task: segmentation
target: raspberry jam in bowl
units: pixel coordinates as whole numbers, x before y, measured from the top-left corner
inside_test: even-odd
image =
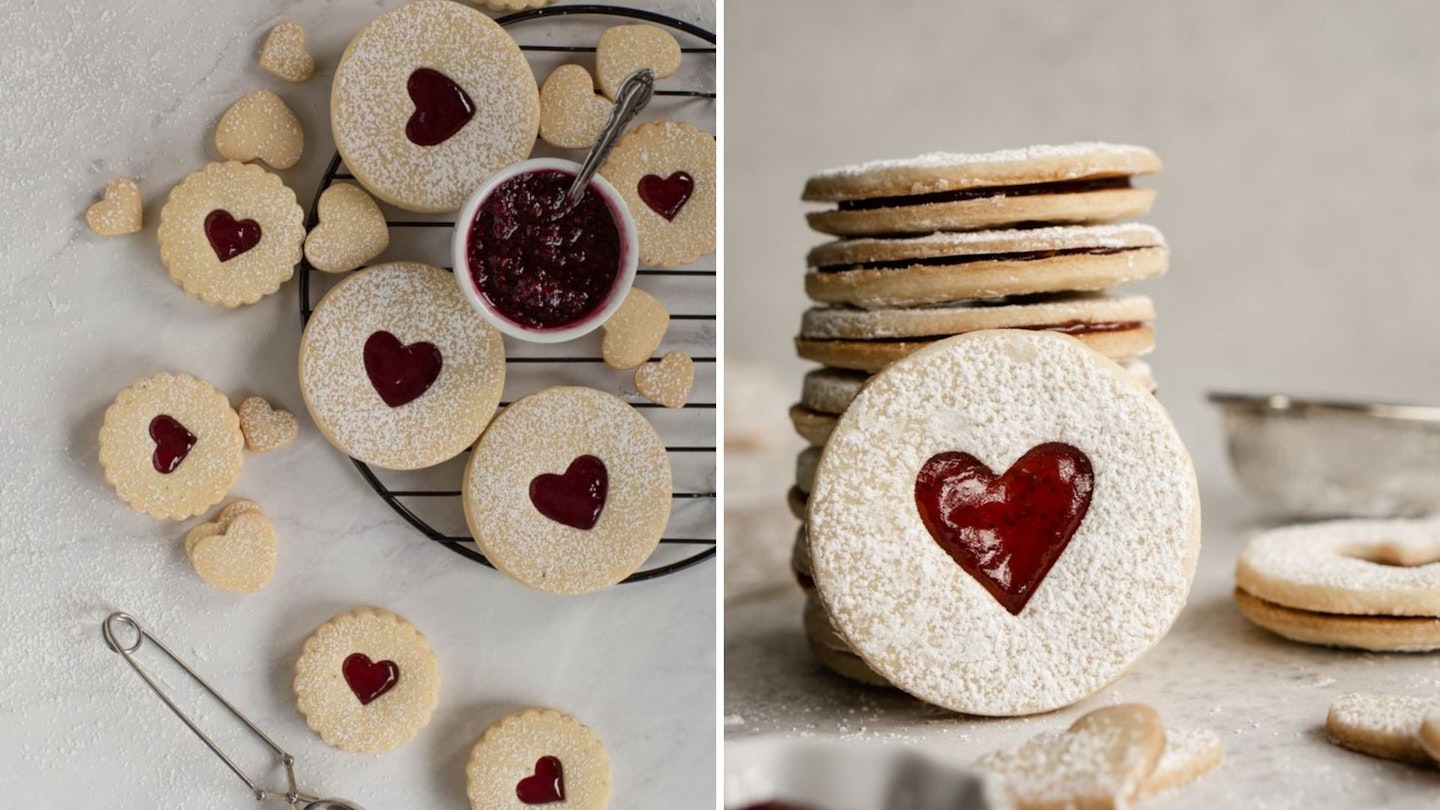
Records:
[[[453,243],[455,277],[464,295],[484,318],[503,333],[532,342],[552,343],[574,339],[597,328],[617,310],[633,283],[638,259],[635,224],[622,198],[608,182],[596,175],[575,208],[561,215],[564,198],[580,167],[572,161],[546,158],[523,161],[493,175],[472,195],[458,217]]]

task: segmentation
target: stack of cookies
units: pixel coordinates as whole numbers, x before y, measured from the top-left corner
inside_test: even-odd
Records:
[[[1121,365],[1151,391],[1155,385],[1148,366],[1139,359],[1153,349],[1155,311],[1149,297],[1109,292],[1114,286],[1161,275],[1168,267],[1168,249],[1161,233],[1150,225],[1119,222],[1148,212],[1156,192],[1133,186],[1133,177],[1158,172],[1162,163],[1152,151],[1138,146],[1083,143],[974,154],[933,153],[910,159],[878,161],[824,171],[808,180],[802,199],[835,207],[806,215],[812,229],[838,238],[810,250],[805,291],[816,304],[804,314],[796,346],[799,356],[823,366],[805,375],[800,402],[789,411],[795,430],[811,445],[800,454],[789,504],[803,522],[819,456],[837,422],[867,379],[894,361],[942,338],[989,329],[1045,330],[1068,334]],[[793,568],[808,597],[804,624],[815,656],[842,674],[864,681],[884,683],[835,633],[814,591],[803,524],[794,547]]]

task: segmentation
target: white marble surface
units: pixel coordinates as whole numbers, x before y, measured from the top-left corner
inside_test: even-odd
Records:
[[[232,312],[205,307],[169,283],[157,259],[153,230],[166,192],[183,175],[215,157],[210,132],[221,112],[244,92],[264,86],[280,92],[301,116],[309,139],[304,162],[283,175],[306,203],[331,152],[326,113],[329,77],[343,45],[367,18],[396,2],[259,2],[210,4],[140,0],[94,5],[8,1],[0,33],[0,192],[5,200],[0,348],[4,358],[0,534],[0,661],[0,784],[12,806],[80,807],[101,796],[106,807],[252,806],[245,792],[100,642],[99,621],[112,608],[134,612],[297,756],[303,788],[360,800],[367,808],[466,807],[463,764],[485,725],[511,708],[547,704],[573,713],[596,729],[611,751],[617,808],[709,807],[715,790],[715,563],[666,579],[569,600],[532,592],[424,540],[387,508],[305,419],[295,378],[299,326],[294,284],[255,306]],[[104,485],[95,458],[100,414],[118,390],[158,370],[187,371],[208,379],[235,399],[256,392],[302,414],[302,438],[280,452],[249,458],[234,494],[258,499],[277,524],[282,546],[277,577],[263,592],[241,597],[209,589],[192,572],[178,544],[184,527],[131,513]],[[371,603],[403,614],[428,634],[439,656],[445,685],[431,726],[397,752],[373,757],[333,752],[297,716],[288,682],[305,636],[333,612]],[[145,233],[103,240],[84,228],[83,209],[116,174],[138,177],[147,203]],[[259,70],[254,59],[263,33],[280,18],[302,22],[321,72],[307,85],[291,87]],[[636,1],[714,27],[714,8],[701,0]],[[258,751],[237,742],[247,765],[275,778]],[[697,327],[681,339],[702,344],[714,336]],[[201,719],[223,725],[219,712],[203,709]],[[714,484],[693,469],[691,485]],[[713,376],[699,390],[713,398]]]

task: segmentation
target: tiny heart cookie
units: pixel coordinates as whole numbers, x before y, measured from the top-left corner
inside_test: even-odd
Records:
[[[540,137],[548,143],[562,148],[583,149],[591,147],[610,116],[613,104],[595,93],[593,80],[587,70],[579,65],[566,64],[553,71],[543,84],[540,93]]]
[[[299,120],[279,96],[268,90],[257,90],[244,96],[229,108],[221,118],[215,133],[215,143],[220,154],[229,160],[248,162],[258,159],[277,169],[291,169],[299,160],[304,148],[304,134]]]
[[[225,507],[215,521],[199,524],[187,534],[185,541],[187,554],[200,577],[211,586],[234,592],[251,593],[261,590],[270,580],[274,573],[278,544],[273,525],[267,516],[252,501],[237,501]]]
[[[356,184],[338,183],[327,188],[322,194],[317,205],[319,224],[308,234],[304,246],[305,257],[315,268],[328,273],[344,273],[361,267],[382,253],[389,246],[389,233],[385,218],[377,203]]]
[[[613,26],[602,33],[596,48],[596,70],[600,87],[607,97],[613,99],[626,78],[635,71],[644,68],[651,69],[657,79],[670,76],[680,67],[681,49],[677,40],[663,29],[648,25]]]
[[[251,452],[262,453],[282,447],[295,439],[298,433],[298,422],[294,414],[288,411],[274,409],[268,401],[258,396],[252,396],[243,401],[238,409],[241,430],[245,437],[246,449]]]
[[[261,68],[289,82],[300,83],[307,81],[315,72],[316,64],[306,47],[304,30],[297,22],[285,21],[276,25],[267,36],[262,47],[259,61]]]
[[[90,206],[86,213],[86,222],[90,229],[97,234],[105,236],[122,235],[137,232],[143,227],[143,207],[138,185],[130,178],[118,178],[109,182],[104,191],[103,198]]]
[[[606,364],[616,369],[632,369],[648,361],[660,344],[668,327],[670,316],[663,304],[653,296],[633,287],[621,305],[603,326],[602,356]]]
[[[1330,741],[1345,748],[1372,756],[1420,765],[1436,765],[1435,759],[1427,752],[1420,733],[1428,715],[1440,710],[1440,699],[1423,697],[1364,692],[1345,694],[1335,700],[1327,714],[1325,732]]]
[[[647,399],[669,408],[679,408],[684,406],[690,394],[694,378],[694,361],[681,351],[669,351],[658,362],[646,363],[635,371],[635,384],[638,392]]]

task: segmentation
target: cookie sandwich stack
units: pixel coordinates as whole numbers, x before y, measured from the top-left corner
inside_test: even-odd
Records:
[[[1141,357],[1153,349],[1155,310],[1149,297],[1110,292],[1121,284],[1162,275],[1168,267],[1168,249],[1161,233],[1150,225],[1121,221],[1148,213],[1156,191],[1134,186],[1134,177],[1159,172],[1162,163],[1151,150],[1138,146],[1081,143],[974,154],[935,153],[909,159],[878,161],[824,171],[808,179],[802,199],[832,206],[806,215],[811,228],[837,238],[810,250],[805,285],[814,306],[804,313],[796,346],[799,356],[822,365],[804,376],[800,402],[789,411],[796,431],[811,445],[797,459],[796,484],[788,495],[792,511],[803,523],[820,453],[838,421],[867,379],[893,362],[945,337],[991,329],[1042,330],[1067,334],[1116,362],[1152,391],[1155,383]],[[791,562],[809,597],[805,614],[806,632],[816,656],[840,673],[869,683],[881,681],[832,629],[816,596],[802,524]]]

